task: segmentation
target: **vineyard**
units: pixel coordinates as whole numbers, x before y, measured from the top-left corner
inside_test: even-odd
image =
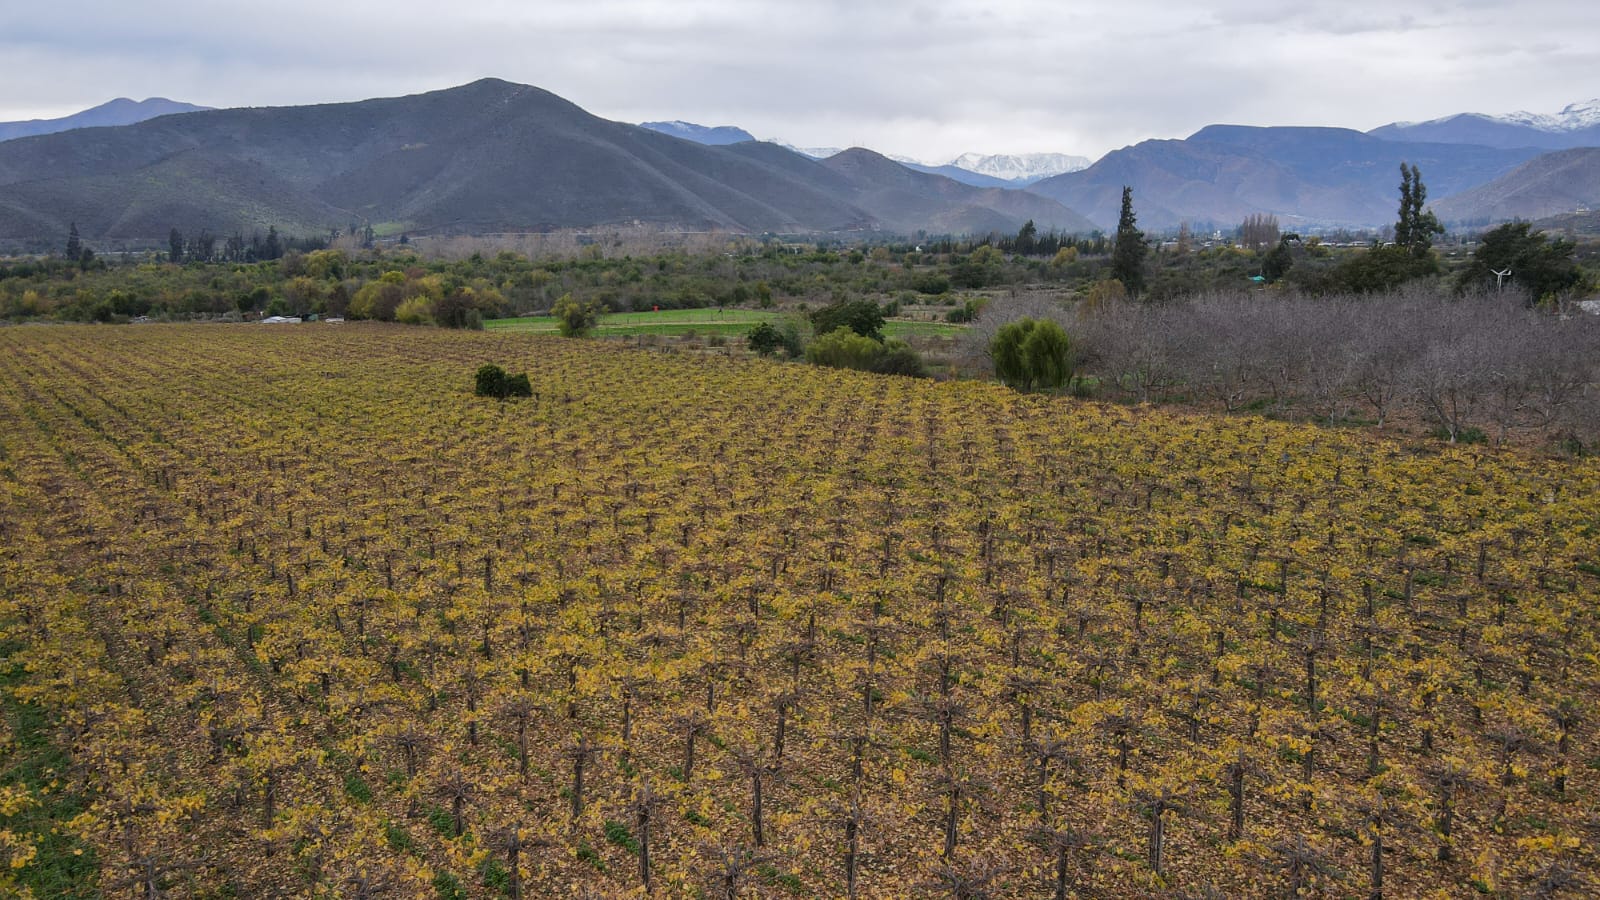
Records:
[[[1023,396],[986,383],[938,383],[707,354],[533,336],[364,325],[0,328],[0,863],[0,893],[50,897],[1211,897],[1581,897],[1600,891],[1600,465],[1465,447],[1406,446],[1330,429]],[[487,362],[529,376],[534,397],[508,401],[473,396],[473,372]]]

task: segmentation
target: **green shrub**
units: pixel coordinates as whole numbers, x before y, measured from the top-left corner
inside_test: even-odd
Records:
[[[857,334],[847,327],[841,327],[817,339],[805,351],[807,360],[813,364],[836,368],[845,368],[878,373],[920,377],[926,375],[921,357],[908,345],[901,341],[880,342]]]
[[[531,383],[525,372],[511,377],[499,366],[492,364],[485,364],[478,369],[475,376],[475,395],[503,399],[510,397],[532,397]]]
[[[1005,324],[996,333],[989,346],[996,375],[1004,384],[1022,391],[1059,389],[1072,378],[1071,344],[1064,330],[1055,321],[1024,318]]]
[[[989,297],[981,297],[974,299],[967,299],[958,307],[949,311],[946,316],[947,321],[957,324],[969,323],[975,320],[987,305],[989,301]]]
[[[754,326],[746,335],[746,343],[750,350],[763,357],[771,355],[784,346],[783,336],[779,332],[771,323],[763,321]]]
[[[913,277],[911,284],[913,289],[922,294],[933,295],[939,295],[947,293],[951,286],[950,278],[932,271],[919,273]]]
[[[506,373],[501,367],[493,364],[485,364],[478,369],[475,376],[475,392],[476,396],[503,398],[507,396]]]
[[[835,329],[819,336],[805,351],[806,359],[813,364],[836,368],[847,368],[861,370],[870,370],[873,361],[881,351],[882,345],[877,341],[862,335],[845,325],[840,325]]]
[[[905,342],[891,339],[885,342],[878,356],[874,361],[871,371],[883,374],[899,375],[911,377],[925,377],[927,373],[921,356]]]
[[[802,357],[810,334],[809,320],[801,316],[789,316],[780,322],[778,329],[784,352],[790,359],[797,359]]]
[[[551,312],[557,321],[560,334],[565,337],[586,337],[600,321],[600,307],[594,300],[578,302],[570,293],[562,296],[553,306]]]

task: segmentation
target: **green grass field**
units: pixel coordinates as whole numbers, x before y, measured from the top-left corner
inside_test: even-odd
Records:
[[[706,308],[652,312],[615,313],[603,316],[595,332],[596,336],[677,335],[688,333],[704,334],[741,335],[762,321],[776,321],[782,314],[775,311]],[[553,334],[558,331],[555,319],[549,316],[530,316],[515,318],[491,320],[484,324],[490,331]],[[889,320],[884,330],[886,337],[904,337],[910,335],[954,335],[964,326],[935,322]]]

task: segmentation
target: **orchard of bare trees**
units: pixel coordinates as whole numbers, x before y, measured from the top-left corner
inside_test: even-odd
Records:
[[[1406,421],[1451,442],[1555,444],[1574,450],[1592,447],[1600,437],[1600,318],[1574,310],[1531,309],[1511,292],[1452,297],[1423,289],[1379,296],[1301,297],[1266,293],[1210,294],[1168,304],[1113,303],[1075,310],[1034,301],[999,305],[973,332],[973,346],[982,345],[1000,322],[1023,316],[1053,315],[1072,337],[1079,367],[1098,398],[1132,402],[1181,403],[1228,412],[1252,412],[1329,424],[1384,426]]]

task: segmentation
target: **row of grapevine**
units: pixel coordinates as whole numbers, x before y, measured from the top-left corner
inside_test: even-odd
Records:
[[[93,885],[110,895],[483,896],[652,893],[715,896],[988,896],[1577,894],[1594,887],[1600,751],[1590,719],[1600,677],[1600,482],[1595,467],[1466,449],[1411,448],[1327,430],[1020,397],[985,384],[925,382],[586,343],[383,328],[194,328],[0,331],[4,549],[0,617],[7,660],[26,669],[13,702],[46,711],[71,765],[56,780],[83,808],[56,825],[94,856]],[[510,403],[472,396],[471,373],[488,360],[529,374],[535,397]],[[10,829],[18,886],[32,883],[44,834]]]

